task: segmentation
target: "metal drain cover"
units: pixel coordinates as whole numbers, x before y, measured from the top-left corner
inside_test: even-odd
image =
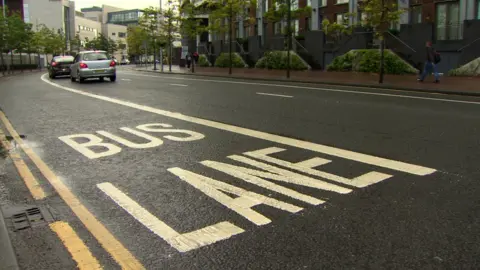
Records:
[[[2,208],[2,210],[6,219],[10,219],[11,225],[14,232],[46,225],[54,220],[49,210],[43,207],[33,206],[7,206]]]

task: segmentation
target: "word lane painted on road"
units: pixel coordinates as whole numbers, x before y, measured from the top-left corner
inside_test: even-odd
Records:
[[[157,133],[184,134],[182,136],[166,135],[162,137],[171,141],[182,142],[186,142],[200,140],[205,137],[203,134],[192,131],[180,129],[173,129],[171,125],[163,123],[152,123],[138,126],[134,129],[127,127],[121,127],[120,130],[134,135],[146,140],[148,142],[142,143],[136,143],[109,132],[101,130],[96,132],[96,133],[130,148],[141,149],[156,147],[163,145],[163,140],[157,137],[150,135],[144,132]],[[102,138],[94,134],[73,134],[75,135],[62,136],[58,138],[88,158],[91,159],[95,159],[113,155],[121,152],[122,148],[112,143],[104,142]]]
[[[357,189],[366,187],[393,177],[393,175],[375,171],[371,171],[353,178],[348,178],[321,170],[321,166],[331,163],[332,160],[317,156],[295,163],[273,157],[277,154],[288,150],[278,147],[269,147],[245,152],[240,155],[234,154],[226,157],[233,162],[228,163],[211,160],[203,160],[199,164],[234,178],[257,186],[265,190],[286,196],[293,200],[309,205],[317,206],[326,202],[327,197],[307,195],[290,187],[297,185],[330,193],[347,194]],[[152,123],[136,126],[135,128],[121,127],[120,130],[144,139],[144,143],[137,143],[101,129],[94,134],[77,134],[59,137],[62,141],[90,159],[95,159],[114,155],[122,151],[121,145],[135,149],[143,149],[161,146],[163,142],[162,138],[178,142],[189,142],[203,139],[206,135],[193,131],[173,128],[170,124],[160,123]],[[154,233],[180,252],[187,252],[231,237],[243,233],[244,229],[227,220],[186,233],[180,233],[144,208],[111,183],[105,182],[96,186],[128,213]],[[214,179],[183,168],[174,167],[167,170],[200,192],[209,197],[258,226],[262,226],[272,222],[271,218],[252,208],[261,204],[291,213],[298,213],[304,209],[296,203],[290,203],[245,189],[218,179]],[[368,164],[379,163],[376,167],[387,168],[399,161],[378,158],[337,148],[329,147],[327,155],[338,156]],[[434,169],[405,163],[405,168],[397,168],[401,171],[416,175],[427,175],[433,173]],[[161,139],[150,134],[164,134]],[[105,142],[104,137],[117,143]],[[362,156],[366,159],[356,158]],[[282,183],[291,186],[286,187]]]

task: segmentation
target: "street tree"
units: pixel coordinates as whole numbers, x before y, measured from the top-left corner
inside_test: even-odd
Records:
[[[2,74],[5,74],[6,69],[5,66],[6,61],[3,54],[6,50],[7,46],[7,39],[6,37],[8,28],[7,27],[7,17],[4,17],[2,12],[0,12],[0,60],[2,65],[1,70],[2,68]],[[8,12],[8,10],[5,11]]]
[[[248,0],[225,0],[221,2],[213,0],[209,0],[207,7],[211,12],[209,18],[210,22],[208,28],[209,31],[220,34],[228,34],[229,52],[229,74],[232,74],[232,59],[233,47],[232,49],[233,41],[233,28],[236,22],[240,20],[245,20],[249,15],[247,11],[249,7],[256,7],[256,1]]]
[[[77,32],[74,37],[70,41],[71,52],[74,52],[79,53],[81,49],[81,47],[82,41],[78,32]]]
[[[136,57],[140,55],[142,55],[146,53],[144,45],[144,42],[146,42],[148,36],[146,31],[143,27],[139,26],[132,26],[128,28],[127,33],[127,45],[129,49],[128,52],[130,56],[132,56]]]
[[[10,69],[14,64],[14,51],[21,51],[23,43],[23,39],[25,35],[25,24],[19,13],[16,12],[6,17],[7,29],[5,36],[6,38],[7,48],[11,55],[11,64]]]
[[[207,5],[195,5],[194,1],[186,0],[181,3],[180,9],[180,27],[179,32],[181,32],[182,36],[186,37],[191,40],[196,40],[197,36],[205,32],[210,31],[207,25],[202,24],[203,19],[199,16],[210,13],[208,9],[207,10]],[[194,72],[195,63],[192,66],[192,72]],[[188,49],[191,50],[191,48]]]
[[[350,25],[349,26],[348,21],[343,23],[331,22],[327,19],[322,20],[322,30],[327,38],[328,42],[336,46],[346,37],[352,35],[353,29],[357,25]],[[335,52],[333,54],[335,57]],[[354,16],[353,13],[352,16]]]
[[[372,28],[375,33],[376,37],[380,40],[380,66],[379,83],[383,83],[384,75],[384,58],[385,40],[385,36],[389,28],[392,24],[396,24],[399,21],[401,14],[407,11],[403,9],[399,9],[396,1],[386,0],[365,0],[361,2],[361,8],[366,15],[366,19],[362,23],[367,26]]]
[[[173,43],[175,40],[175,36],[179,33],[180,27],[182,21],[180,11],[180,6],[178,0],[167,0],[167,9],[162,9],[160,13],[159,27],[160,31],[161,39],[166,46],[167,44],[167,50],[169,69],[170,73],[172,70],[172,61]],[[162,61],[162,66],[163,64],[163,58]]]
[[[157,45],[161,38],[160,31],[159,31],[161,11],[159,8],[149,7],[143,11],[143,14],[140,20],[139,24],[145,32],[146,36],[145,35],[144,45],[148,45],[146,49],[147,55],[149,54],[148,48],[153,47],[154,66],[154,70],[158,69],[156,68],[157,51]]]

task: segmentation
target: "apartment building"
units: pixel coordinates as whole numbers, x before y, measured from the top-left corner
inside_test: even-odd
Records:
[[[13,13],[13,12],[18,13],[23,17],[24,15],[23,4],[23,0],[3,0],[5,1],[5,5],[8,7],[9,11]],[[0,1],[0,7],[4,8],[3,7],[3,1]]]

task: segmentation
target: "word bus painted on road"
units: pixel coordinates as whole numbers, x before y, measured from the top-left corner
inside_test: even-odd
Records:
[[[152,124],[146,124],[137,126],[136,129],[125,127],[119,129],[148,141],[144,143],[135,143],[119,136],[106,131],[97,131],[96,133],[130,148],[141,149],[157,147],[163,144],[163,140],[138,130],[154,133],[182,134],[182,136],[166,135],[162,137],[171,141],[184,142],[194,141],[202,139],[205,137],[203,134],[192,131],[180,129],[172,129],[172,125],[161,123],[154,123]],[[102,138],[93,134],[76,134],[74,135],[62,136],[58,138],[68,145],[90,159],[95,159],[113,155],[119,153],[122,149],[118,146],[114,144],[104,142]],[[82,139],[87,140],[86,142],[78,142]],[[103,149],[103,151],[98,151],[98,148]],[[97,148],[97,151],[92,150]]]

